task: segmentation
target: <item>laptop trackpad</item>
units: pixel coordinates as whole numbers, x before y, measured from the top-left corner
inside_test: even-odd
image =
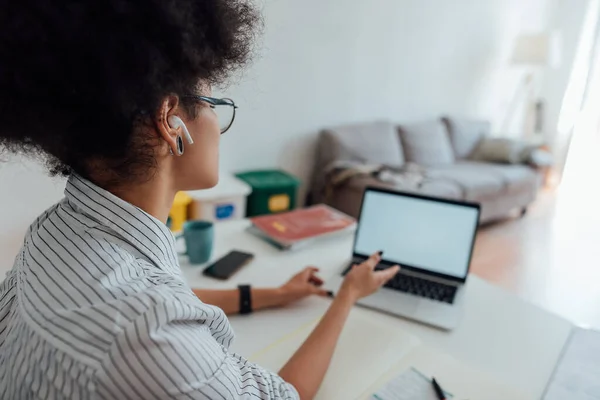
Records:
[[[407,315],[412,315],[416,312],[420,299],[412,295],[410,295],[391,289],[383,288],[374,294],[365,298],[361,299],[358,303],[363,305],[380,309],[391,313]]]

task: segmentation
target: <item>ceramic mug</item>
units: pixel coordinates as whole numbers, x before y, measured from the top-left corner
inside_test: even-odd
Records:
[[[184,253],[180,253],[188,256],[190,264],[202,264],[207,262],[211,257],[214,239],[214,223],[207,221],[188,221],[183,224],[183,233],[177,236],[177,239],[182,238],[185,240],[186,250]]]

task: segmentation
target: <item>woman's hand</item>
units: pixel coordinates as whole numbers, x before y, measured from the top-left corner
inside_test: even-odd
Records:
[[[375,268],[381,259],[381,253],[375,253],[364,262],[359,265],[354,265],[350,271],[346,275],[338,295],[349,296],[350,300],[354,302],[375,292],[388,281],[396,275],[401,267],[397,265],[383,270],[375,271]]]
[[[381,258],[380,254],[375,254],[362,264],[353,266],[352,270],[347,274],[340,290],[337,294],[331,305],[314,330],[292,357],[280,371],[280,376],[295,387],[302,399],[311,399],[315,396],[329,366],[335,347],[348,316],[356,300],[374,292],[395,275],[399,269],[398,265],[382,271],[373,271]],[[302,271],[309,276],[314,269]]]
[[[318,272],[318,268],[312,267],[308,267],[292,277],[289,281],[279,288],[281,299],[281,305],[285,305],[314,294],[316,295],[327,296],[328,292],[320,288],[324,282],[315,274]]]

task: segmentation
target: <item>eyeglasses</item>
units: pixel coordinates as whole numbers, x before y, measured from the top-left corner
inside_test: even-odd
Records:
[[[221,134],[225,133],[232,125],[235,119],[236,111],[237,107],[232,99],[226,98],[222,98],[222,99],[197,95],[186,95],[182,97],[187,98],[208,103],[211,109],[213,109],[217,115],[219,122]]]

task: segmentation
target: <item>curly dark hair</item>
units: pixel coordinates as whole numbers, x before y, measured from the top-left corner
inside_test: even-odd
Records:
[[[260,19],[250,0],[0,0],[0,149],[43,157],[53,174],[69,175],[72,171],[89,177],[91,161],[100,162],[124,180],[144,175],[144,170],[155,164],[153,153],[135,131],[137,126],[155,113],[164,97],[173,94],[180,96],[193,92],[200,82],[215,84],[223,83],[234,70],[248,61]]]

